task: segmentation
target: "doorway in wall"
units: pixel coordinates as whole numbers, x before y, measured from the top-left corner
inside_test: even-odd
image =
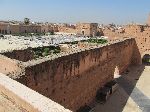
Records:
[[[85,33],[86,32],[82,31],[82,35],[85,35]]]
[[[142,59],[142,64],[149,65],[150,65],[150,54],[145,54]]]

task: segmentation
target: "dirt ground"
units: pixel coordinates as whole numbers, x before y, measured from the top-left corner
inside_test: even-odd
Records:
[[[115,93],[113,93],[105,104],[96,104],[96,107],[92,109],[92,111],[90,112],[150,112],[150,66],[142,65],[138,66],[133,66],[129,67],[129,68],[126,73],[122,74],[122,76],[121,77],[117,79],[117,81],[119,85],[119,87]]]

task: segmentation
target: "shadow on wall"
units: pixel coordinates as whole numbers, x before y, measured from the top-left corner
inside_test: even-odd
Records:
[[[133,98],[131,94],[135,88],[137,91],[136,85],[139,79],[145,68],[145,66],[146,65],[142,64],[142,59],[141,59],[142,57],[139,49],[136,42],[135,42],[133,51],[133,55],[131,61],[131,66],[122,73],[121,72],[121,76],[118,74],[120,74],[119,72],[119,68],[120,67],[116,66],[114,76],[114,78],[117,78],[117,81],[121,89],[120,88],[117,94],[119,94],[115,96],[115,100],[113,100],[115,104],[117,104],[117,109],[114,110],[115,107],[111,107],[112,109],[112,110],[108,112],[122,112],[127,103],[127,102],[130,96],[132,98],[135,103],[139,106],[139,101],[138,103],[134,97]],[[137,94],[142,93],[139,89],[137,92],[136,90]],[[141,95],[144,96],[144,94]],[[122,94],[123,96],[123,97],[121,96]],[[114,106],[115,106],[115,105],[111,105]]]
[[[140,51],[140,50],[135,40],[134,38],[135,45],[134,43],[133,54],[131,61],[132,66],[133,65],[137,65],[142,64],[142,61],[141,56],[142,58]]]
[[[139,49],[135,40],[134,38],[134,40],[133,43],[134,41],[133,47],[132,56],[129,64],[123,66],[125,67],[121,68],[121,67],[118,63],[118,66],[117,64],[114,70],[114,78],[118,78],[122,75],[119,74],[122,74],[125,70],[126,72],[126,68],[127,69],[129,65],[137,65],[142,64],[142,60],[141,57],[142,57]],[[125,56],[124,54],[124,59],[126,59],[126,55],[128,55],[127,53]]]
[[[145,66],[150,66],[150,61],[149,63],[150,55],[146,54],[142,57],[140,52],[136,44],[135,44],[133,53],[133,57],[131,61],[131,65],[126,71],[121,74],[121,76],[120,78],[119,68],[120,67],[116,66],[114,74],[114,78],[117,78],[117,81],[119,85],[119,89],[110,97],[106,103],[102,105],[103,104],[97,104],[93,111],[91,112],[121,112],[123,111],[125,107],[130,108],[130,109],[133,108],[133,111],[137,111],[137,108],[133,107],[129,104],[127,104],[127,102],[129,99],[129,97],[135,102],[138,107],[139,108],[144,112],[148,112],[150,111],[150,107],[148,107],[150,104],[150,99],[140,90],[136,87],[136,85],[143,72],[145,68]],[[146,64],[145,61],[142,60],[146,60]],[[144,106],[146,105],[147,107]]]
[[[131,94],[136,87],[135,87],[137,83],[137,82],[139,79],[145,68],[145,65],[144,64],[140,66],[138,66],[137,65],[143,64],[142,63],[141,54],[139,49],[135,41],[133,52],[133,55],[131,61],[131,69],[129,66],[129,69],[128,69],[124,72],[121,74],[124,76],[120,77],[116,77],[114,78],[118,78],[117,81],[119,85],[119,86],[124,90],[119,92],[124,92],[119,94],[122,95],[125,93],[127,93],[125,96],[124,94],[123,101],[120,100],[120,98],[116,98],[116,101],[114,101],[118,104],[122,104],[119,106],[121,107],[117,109],[119,110],[111,111],[112,112],[122,112],[130,96],[133,100],[134,100],[137,105],[139,106],[138,104],[131,96]],[[117,67],[115,70],[115,74],[116,73],[116,71],[119,75],[119,70]],[[135,69],[133,68],[132,70],[132,66],[136,66]],[[142,93],[139,91],[137,91],[137,93]],[[134,71],[133,73],[131,72]],[[114,73],[114,77],[115,75]]]
[[[141,62],[141,58],[140,53],[135,41],[131,41],[134,39],[131,40],[127,40],[123,42],[117,43],[110,46],[106,46],[99,49],[99,48],[86,51],[80,53],[76,53],[71,55],[64,56],[63,58],[58,58],[54,60],[45,61],[45,62],[31,66],[26,66],[25,71],[26,75],[22,76],[21,78],[16,80],[22,83],[57,102],[61,104],[65,107],[74,110],[78,109],[81,106],[87,105],[91,102],[92,102],[95,97],[97,90],[105,85],[108,82],[114,79],[113,78],[114,70],[116,76],[125,71],[130,64],[138,64]],[[115,103],[116,104],[120,103],[121,102],[115,99],[114,99],[111,105]],[[132,91],[135,85],[133,84],[129,93]],[[123,106],[119,107],[120,111],[125,105],[124,103]],[[127,96],[124,101],[126,102],[129,96]],[[116,112],[121,112],[119,111],[113,111]],[[124,48],[126,49],[121,49]],[[72,104],[69,103],[71,102]]]
[[[117,91],[113,94],[112,95],[107,101],[105,104],[97,104],[96,107],[90,112],[121,112],[123,111],[125,107],[129,107],[130,108],[130,106],[127,105],[127,102],[129,98],[130,96],[131,98],[138,106],[142,108],[141,103],[137,98],[137,96],[143,98],[143,99],[146,98],[145,101],[146,101],[150,102],[149,98],[148,100],[147,100],[147,96],[144,95],[140,90],[136,88],[136,85],[141,75],[145,68],[145,65],[140,65],[138,66],[130,66],[125,72],[121,74],[122,76],[117,79],[117,83],[119,84],[119,87]],[[138,109],[133,107],[133,111],[137,111],[134,109]],[[131,93],[133,92],[133,89],[135,94]],[[149,111],[144,111],[147,112]],[[132,105],[131,107],[132,108]]]

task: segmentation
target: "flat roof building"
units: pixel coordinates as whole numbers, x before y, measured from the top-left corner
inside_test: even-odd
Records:
[[[77,34],[85,36],[92,36],[92,37],[96,36],[98,29],[98,23],[78,23],[76,27],[77,29]]]

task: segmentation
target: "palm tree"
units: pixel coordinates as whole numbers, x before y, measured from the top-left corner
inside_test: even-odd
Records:
[[[24,18],[24,22],[27,26],[30,22],[30,19],[28,18]]]

